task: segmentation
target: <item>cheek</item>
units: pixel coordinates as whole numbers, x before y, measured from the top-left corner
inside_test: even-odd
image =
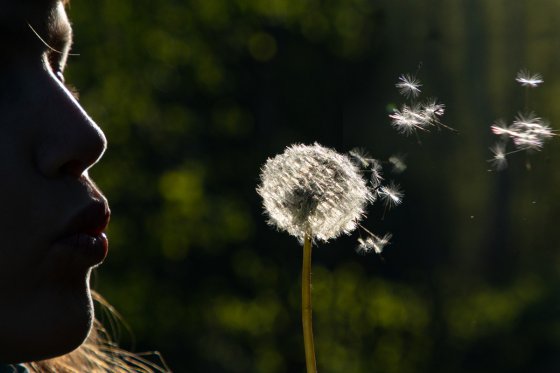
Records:
[[[0,281],[0,289],[19,289],[32,286],[41,279],[41,262],[47,249],[47,243],[53,229],[52,224],[56,221],[55,216],[57,211],[56,200],[62,198],[50,190],[46,181],[38,174],[34,165],[34,159],[32,127],[40,121],[29,112],[25,113],[23,109],[15,107],[0,123]]]

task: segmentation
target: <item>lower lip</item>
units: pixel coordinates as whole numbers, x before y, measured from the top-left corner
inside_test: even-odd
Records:
[[[78,233],[61,239],[55,242],[55,246],[60,250],[64,251],[65,253],[74,257],[78,263],[91,267],[102,263],[106,257],[108,252],[108,240],[104,232],[96,236],[92,236],[85,233]]]

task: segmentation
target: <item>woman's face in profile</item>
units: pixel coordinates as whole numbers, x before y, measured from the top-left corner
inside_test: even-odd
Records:
[[[0,223],[0,363],[21,362],[43,359],[63,354],[79,346],[90,330],[93,314],[88,282],[91,269],[103,261],[107,252],[107,242],[103,232],[109,220],[109,210],[105,199],[89,178],[87,170],[98,161],[106,147],[106,140],[101,130],[88,116],[63,84],[63,73],[71,41],[71,30],[62,2],[53,0],[2,1],[0,9],[0,29],[3,47],[0,77]]]

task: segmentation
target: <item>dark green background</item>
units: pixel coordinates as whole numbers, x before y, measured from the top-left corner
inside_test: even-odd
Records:
[[[300,249],[296,240],[267,226],[255,189],[261,164],[290,144],[318,142],[344,152],[359,145],[381,160],[397,153],[406,155],[408,170],[397,178],[406,194],[404,204],[383,217],[383,208],[375,206],[364,225],[380,233],[393,232],[393,242],[382,257],[355,254],[355,237],[344,237],[314,249],[314,324],[320,372],[414,373],[419,372],[557,372],[560,368],[560,255],[558,235],[560,145],[555,137],[540,153],[512,155],[509,168],[500,173],[489,172],[490,147],[494,140],[488,126],[499,117],[509,120],[524,106],[524,90],[513,80],[521,67],[544,74],[544,85],[531,92],[529,106],[560,129],[560,58],[560,3],[550,0],[428,0],[424,1],[310,0],[73,0],[69,12],[75,26],[75,56],[69,61],[68,80],[82,91],[81,102],[106,133],[111,144],[102,162],[91,172],[112,203],[111,255],[95,276],[96,288],[120,311],[134,333],[134,340],[123,330],[123,344],[138,351],[159,350],[176,372],[301,372],[304,368],[299,305]],[[443,121],[458,132],[442,130],[405,138],[391,129],[388,108],[403,101],[394,86],[400,73],[415,72],[419,64],[424,94],[437,96],[448,107]]]

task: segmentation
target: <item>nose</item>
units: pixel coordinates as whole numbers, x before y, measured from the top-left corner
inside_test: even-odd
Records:
[[[39,144],[37,148],[37,164],[41,173],[50,178],[64,176],[70,176],[78,178],[100,159],[106,149],[107,141],[102,131],[76,100],[60,82],[51,80],[49,94],[44,97],[45,103],[39,111],[43,113],[42,118],[38,118],[41,127]]]

